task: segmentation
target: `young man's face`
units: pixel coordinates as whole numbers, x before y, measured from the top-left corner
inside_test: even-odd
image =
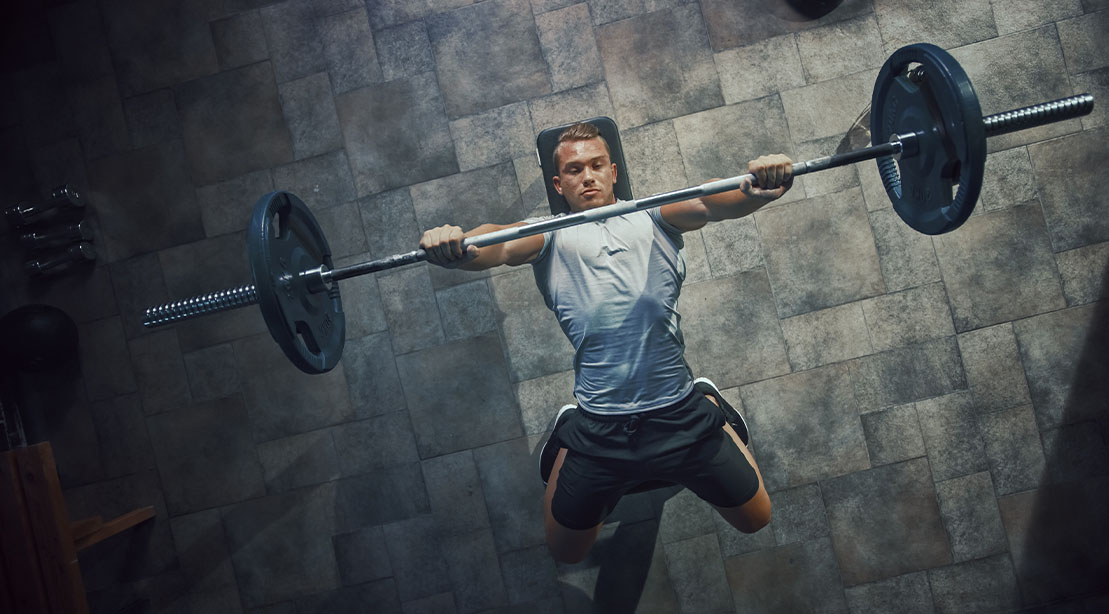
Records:
[[[608,152],[601,139],[595,139],[563,142],[557,148],[559,164],[558,174],[553,179],[553,185],[558,193],[565,197],[572,211],[580,211],[615,203],[613,189],[617,175],[616,165],[612,163]]]

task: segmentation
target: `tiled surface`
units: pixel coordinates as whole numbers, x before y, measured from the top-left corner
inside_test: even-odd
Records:
[[[718,0],[201,0],[85,1],[31,5],[1,32],[22,54],[0,71],[0,197],[34,200],[65,181],[88,193],[101,262],[86,273],[28,285],[21,279],[19,247],[0,243],[1,312],[27,301],[58,305],[79,324],[78,372],[57,387],[25,379],[34,403],[50,405],[29,423],[53,442],[71,516],[112,516],[153,504],[157,518],[81,554],[93,611],[115,612],[139,597],[155,611],[198,612],[608,613],[823,612],[1084,612],[1105,610],[1107,487],[1109,232],[1104,209],[1109,60],[1101,40],[1109,15],[1105,0],[846,0],[823,18],[805,21],[785,3]],[[775,508],[771,525],[752,535],[738,533],[697,496],[677,488],[624,498],[584,562],[557,565],[545,548],[537,454],[558,407],[572,400],[573,350],[544,306],[528,267],[473,274],[421,265],[342,281],[347,338],[341,365],[326,375],[307,376],[290,367],[253,306],[149,331],[139,321],[144,308],[250,281],[243,236],[255,201],[270,190],[290,190],[310,204],[341,266],[412,250],[429,226],[512,222],[547,209],[533,148],[538,130],[602,114],[619,122],[636,197],[734,175],[759,154],[781,152],[800,160],[829,155],[868,103],[878,68],[896,46],[930,41],[950,50],[972,79],[985,114],[1090,90],[1099,101],[1090,116],[990,139],[982,197],[970,221],[953,233],[931,238],[907,228],[890,206],[872,162],[799,178],[788,197],[756,214],[686,234],[687,279],[679,306],[693,373],[711,377],[750,421],[754,451]]]

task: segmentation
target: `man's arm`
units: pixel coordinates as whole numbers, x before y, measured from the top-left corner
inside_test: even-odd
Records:
[[[766,204],[781,197],[792,185],[792,161],[784,155],[778,154],[759,158],[748,163],[748,172],[756,176],[758,187],[746,184],[739,189],[662,206],[660,210],[663,219],[683,232],[698,230],[709,222],[743,217],[753,213]]]
[[[507,228],[525,225],[523,222],[506,225],[484,224],[464,233],[460,227],[447,225],[426,231],[420,241],[420,248],[427,250],[429,262],[447,268],[458,268],[471,271],[479,271],[503,265],[516,266],[531,262],[540,252],[544,244],[543,235],[534,235],[480,248],[473,246],[463,249],[462,242],[464,238],[481,235]]]

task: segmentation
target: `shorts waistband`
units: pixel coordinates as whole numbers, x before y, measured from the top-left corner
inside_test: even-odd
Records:
[[[608,414],[588,411],[578,406],[579,413],[593,420],[609,423],[618,423],[630,421],[634,419],[637,422],[644,419],[679,409],[687,405],[696,396],[697,392],[694,388],[683,398],[669,405],[654,409],[640,412],[615,414]]]

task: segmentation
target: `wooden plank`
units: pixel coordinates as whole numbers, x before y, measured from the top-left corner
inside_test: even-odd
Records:
[[[64,501],[50,444],[45,442],[16,450],[16,456],[39,561],[39,568],[47,589],[47,597],[53,612],[63,613],[88,614],[88,606],[75,548],[70,530],[70,523]]]
[[[103,520],[101,516],[94,516],[70,523],[70,531],[75,543],[100,529],[104,524]],[[77,548],[79,551],[81,548]]]
[[[75,549],[79,551],[132,527],[155,516],[155,509],[149,506],[134,510],[109,521],[95,531],[84,537],[75,540]]]
[[[5,611],[35,614],[50,612],[46,592],[38,568],[37,556],[16,460],[14,452],[4,452],[0,457],[0,541],[0,556],[3,560],[3,573],[9,599],[15,604],[13,608]]]

